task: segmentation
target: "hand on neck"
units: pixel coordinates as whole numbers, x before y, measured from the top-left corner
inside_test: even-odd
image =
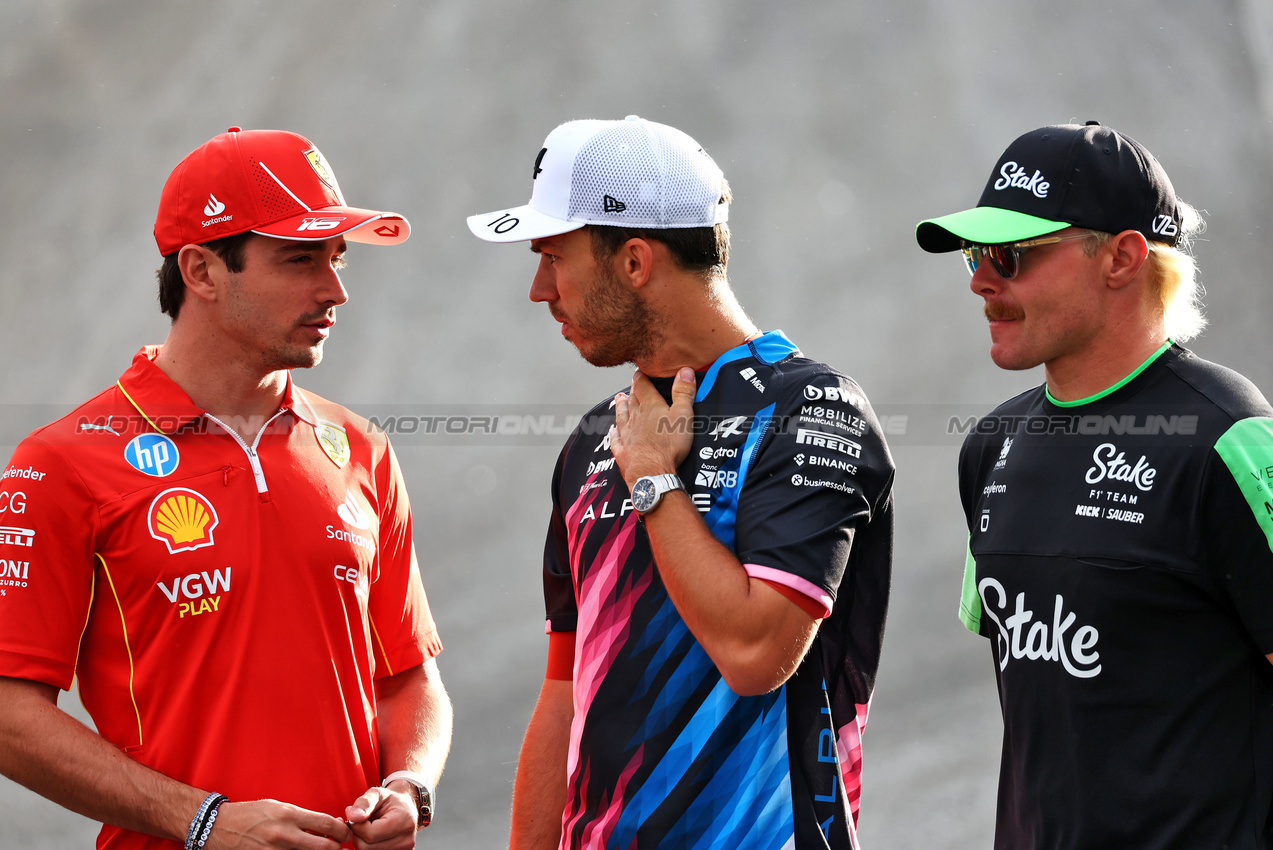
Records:
[[[649,377],[669,377],[685,366],[698,370],[712,363],[724,353],[744,343],[760,331],[741,308],[726,281],[706,285],[697,277],[682,283],[704,287],[702,296],[680,300],[675,310],[657,308],[660,316],[661,345],[648,357],[639,359],[636,365]]]

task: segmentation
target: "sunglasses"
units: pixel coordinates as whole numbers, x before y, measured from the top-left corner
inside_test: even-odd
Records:
[[[989,261],[995,272],[1003,279],[1014,279],[1019,272],[1021,256],[1028,248],[1089,238],[1089,233],[1061,237],[1053,236],[1013,243],[994,245],[964,244],[962,251],[969,273],[974,274],[984,259]]]

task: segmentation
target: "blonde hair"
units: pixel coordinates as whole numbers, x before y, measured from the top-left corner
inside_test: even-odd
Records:
[[[1151,284],[1156,290],[1163,313],[1167,337],[1177,342],[1185,342],[1197,336],[1206,325],[1206,319],[1202,312],[1202,298],[1204,290],[1197,276],[1197,264],[1191,252],[1192,242],[1206,227],[1200,213],[1192,206],[1178,199],[1179,219],[1179,234],[1176,246],[1152,240],[1148,240]],[[1112,234],[1089,230],[1090,240],[1083,247],[1090,256],[1102,245],[1112,239]]]

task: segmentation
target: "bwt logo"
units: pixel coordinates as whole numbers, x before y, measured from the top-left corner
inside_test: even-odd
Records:
[[[163,581],[156,585],[170,602],[176,605],[179,595],[190,601],[183,601],[179,604],[178,613],[180,619],[188,615],[195,616],[208,612],[215,612],[219,609],[220,593],[229,591],[231,579],[231,568],[227,567],[223,573],[219,570],[208,572],[191,573],[183,577],[173,579],[170,589]]]
[[[859,407],[863,406],[864,400],[862,396],[850,390],[840,387],[819,387],[808,385],[803,390],[804,398],[810,401],[825,400],[831,402],[841,401]]]
[[[596,473],[602,473],[611,470],[615,464],[615,458],[612,457],[607,459],[595,462],[589,462],[587,468],[586,475],[590,476]]]

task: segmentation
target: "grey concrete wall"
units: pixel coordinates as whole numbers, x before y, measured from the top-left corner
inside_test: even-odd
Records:
[[[987,330],[959,259],[922,254],[911,237],[917,220],[973,204],[999,152],[1016,135],[1041,124],[1095,118],[1125,131],[1155,151],[1183,197],[1206,211],[1210,230],[1198,248],[1212,326],[1192,347],[1273,388],[1272,290],[1265,280],[1273,206],[1273,13],[1265,0],[1030,3],[996,0],[646,2],[250,2],[10,0],[0,6],[0,450],[114,380],[140,344],[161,341],[167,325],[155,305],[153,215],[165,175],[188,150],[230,125],[296,129],[320,144],[351,202],[404,212],[415,234],[399,249],[353,246],[345,279],[351,294],[320,366],[298,383],[363,411],[417,415],[463,412],[564,417],[626,383],[626,371],[589,368],[525,294],[534,265],[524,246],[489,246],[469,236],[463,217],[529,198],[531,162],[548,130],[565,119],[638,114],[686,129],[720,162],[734,187],[732,283],[761,326],[785,329],[808,353],[853,373],[884,415],[907,415],[908,433],[896,436],[898,535],[894,601],[866,744],[861,834],[865,848],[970,848],[990,845],[1000,724],[987,645],[955,621],[965,537],[953,480],[957,440],[943,433],[949,415],[976,413],[1041,380],[1041,372],[999,373],[987,359]],[[551,467],[561,437],[453,438],[395,436],[414,502],[424,578],[448,648],[439,661],[458,714],[437,824],[422,845],[491,848],[505,842],[512,775],[546,655],[538,577]],[[95,826],[0,779],[0,848],[89,847]]]

